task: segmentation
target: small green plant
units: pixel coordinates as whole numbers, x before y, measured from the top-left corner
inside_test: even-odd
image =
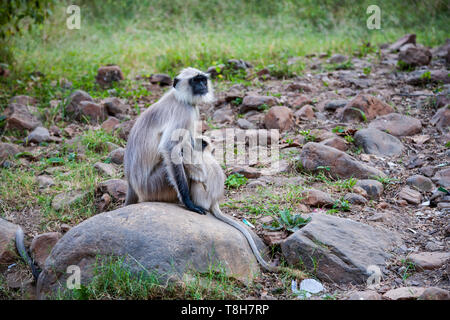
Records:
[[[345,135],[347,136],[344,136],[344,139],[349,143],[354,143],[355,140],[353,136],[349,135]]]
[[[393,184],[399,182],[399,179],[395,178],[391,178],[387,176],[373,176],[373,180],[374,179],[380,182],[384,185],[388,185]]]
[[[315,135],[311,134],[311,131],[309,130],[303,130],[299,132],[300,134],[300,135],[304,136],[306,141],[308,142],[312,142],[316,141],[317,137]]]
[[[409,72],[413,71],[415,69],[414,66],[411,65],[401,60],[398,60],[397,64],[397,68],[402,71]]]
[[[369,66],[370,67],[365,67],[363,68],[363,72],[366,76],[370,75],[371,71],[371,67]]]
[[[265,111],[269,110],[270,107],[266,104],[261,104],[263,105],[258,106],[258,110],[261,111]]]
[[[335,201],[333,205],[333,209],[341,211],[350,211],[350,203],[346,200],[342,198],[335,200]]]
[[[241,174],[237,173],[235,173],[228,176],[225,182],[226,187],[231,189],[232,188],[238,188],[246,184],[248,180],[246,177]]]
[[[333,128],[332,131],[334,133],[342,133],[346,131],[347,129],[346,127],[342,126],[337,126]]]
[[[416,270],[415,265],[413,262],[403,259],[401,261],[403,265],[403,270],[401,274],[402,276],[402,280],[405,281],[412,275],[411,271],[415,271]]]
[[[270,226],[264,225],[263,227],[267,229],[274,230],[279,230],[284,229],[293,232],[297,231],[311,221],[311,218],[309,217],[305,219],[299,214],[290,214],[290,210],[286,209],[279,212],[279,217],[273,221]]]
[[[237,105],[236,106],[241,104],[243,100],[242,98],[238,97],[237,97],[231,102],[233,105]]]

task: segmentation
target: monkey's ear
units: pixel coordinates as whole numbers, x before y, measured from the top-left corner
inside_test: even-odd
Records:
[[[175,77],[173,81],[173,87],[175,88],[177,84],[179,81],[179,79]]]

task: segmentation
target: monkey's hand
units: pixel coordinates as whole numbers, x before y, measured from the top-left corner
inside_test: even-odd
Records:
[[[204,215],[206,215],[207,211],[201,207],[200,206],[196,206],[194,203],[190,202],[186,203],[185,202],[186,207],[191,211]]]

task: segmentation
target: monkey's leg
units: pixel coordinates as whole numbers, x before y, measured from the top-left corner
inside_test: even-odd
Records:
[[[133,188],[131,187],[130,183],[128,183],[128,187],[126,197],[125,206],[137,203],[138,201],[139,200],[137,195]]]

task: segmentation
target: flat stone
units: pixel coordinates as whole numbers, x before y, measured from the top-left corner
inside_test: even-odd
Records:
[[[420,204],[422,200],[422,196],[420,192],[417,191],[412,189],[407,186],[402,189],[398,195],[400,199],[403,199],[407,201],[408,203],[416,205]]]
[[[422,126],[421,121],[412,117],[396,113],[392,113],[382,116],[378,117],[369,124],[369,128],[373,128],[390,134],[394,136],[409,136],[413,135],[418,134],[422,131]]]
[[[9,222],[1,218],[0,219],[0,267],[7,267],[8,264],[13,262],[17,258],[15,247],[15,233],[18,227],[17,225]]]
[[[49,232],[51,233],[46,233],[38,235],[34,238],[31,244],[30,248],[31,254],[32,252],[33,259],[38,265],[41,269],[43,267],[46,259],[49,255],[52,249],[57,242],[62,236],[62,234],[58,232]]]
[[[379,198],[382,194],[384,190],[383,184],[380,182],[376,180],[366,179],[362,179],[364,180],[358,180],[356,184],[356,186],[360,187],[365,190],[370,199],[379,199]]]
[[[331,206],[335,203],[334,202],[333,198],[328,194],[322,191],[314,189],[310,189],[303,191],[301,195],[303,199],[302,198],[301,202],[307,205],[313,206],[324,207]]]
[[[450,300],[450,294],[448,290],[443,289],[436,287],[429,287],[431,288],[426,288],[423,292],[418,298],[418,300]]]
[[[113,176],[117,175],[117,174],[116,170],[112,164],[105,163],[101,162],[98,162],[94,164],[94,168],[96,169],[102,174],[109,176]]]
[[[424,252],[420,253],[413,253],[408,256],[408,260],[415,264],[415,266],[421,269],[432,270],[437,269],[444,265],[450,258],[450,252]]]
[[[52,207],[56,210],[60,210],[69,206],[83,199],[87,194],[86,192],[72,191],[68,192],[59,194],[54,197],[52,201]]]
[[[406,180],[406,184],[410,186],[414,187],[423,192],[431,192],[433,191],[435,187],[431,179],[428,178],[421,175],[413,175]]]
[[[50,134],[48,130],[46,128],[42,127],[36,127],[28,136],[26,139],[27,142],[33,142],[38,144],[42,142],[45,142],[50,141]]]
[[[367,291],[360,291],[354,292],[349,296],[348,300],[381,300],[382,296],[375,291],[369,290],[365,290]]]
[[[404,151],[404,147],[401,141],[395,137],[391,135],[376,129],[371,128],[359,130],[354,136],[355,140],[355,144],[363,148],[365,153],[378,155],[379,156],[394,156],[399,155]]]
[[[383,294],[383,298],[391,300],[414,300],[421,296],[425,290],[425,288],[421,287],[401,287],[399,288],[390,290]]]

